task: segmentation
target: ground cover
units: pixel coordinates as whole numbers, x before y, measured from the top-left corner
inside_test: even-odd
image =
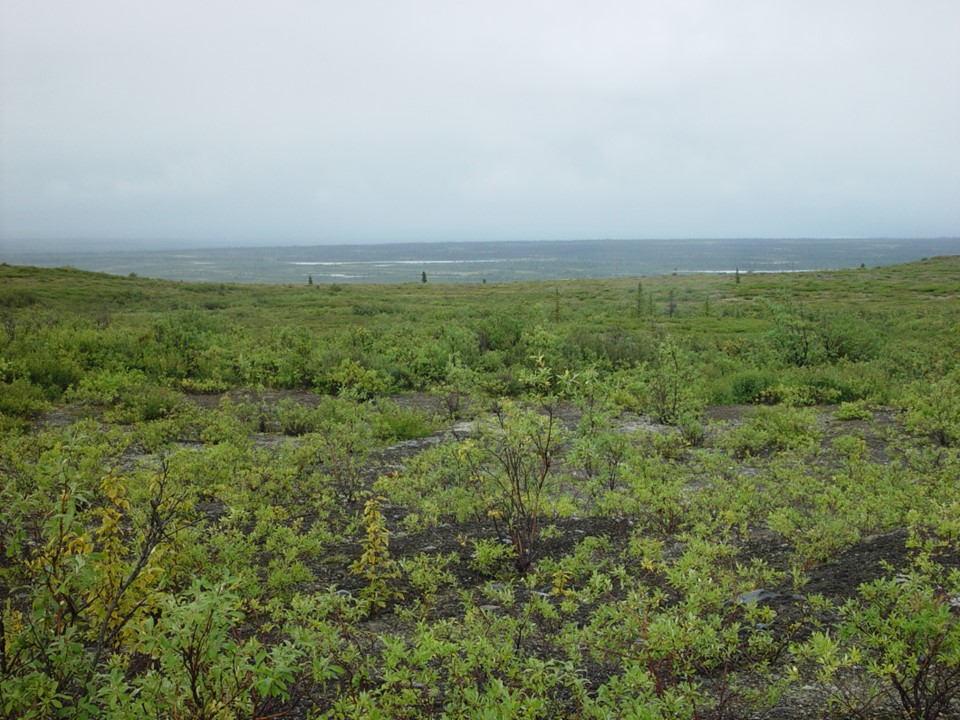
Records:
[[[960,261],[946,257],[902,267],[832,273],[453,287],[250,288],[197,286],[60,271],[0,267],[2,411],[0,511],[0,711],[11,717],[665,717],[669,718],[954,717],[960,688],[960,393]]]

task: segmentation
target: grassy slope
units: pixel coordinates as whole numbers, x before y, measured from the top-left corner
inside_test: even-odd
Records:
[[[287,286],[202,284],[112,276],[75,270],[0,266],[0,317],[8,333],[0,338],[0,361],[6,360],[6,377],[28,377],[52,400],[81,377],[130,364],[145,371],[152,381],[179,388],[186,378],[197,388],[219,389],[247,385],[329,390],[336,386],[335,369],[348,358],[377,373],[391,392],[432,387],[442,378],[447,358],[452,356],[489,378],[499,375],[494,392],[512,392],[519,370],[533,356],[553,348],[549,362],[555,370],[576,369],[595,361],[608,368],[634,368],[653,361],[658,341],[669,334],[692,350],[711,405],[733,402],[730,387],[738,373],[759,371],[794,384],[810,383],[809,373],[823,370],[848,398],[894,401],[897,389],[916,379],[948,372],[960,350],[960,258],[953,255],[900,266],[842,271],[779,274],[707,275],[493,284],[314,285]],[[809,327],[829,340],[870,348],[852,353],[852,363],[820,355],[809,363],[783,358],[782,340],[792,342]],[[285,375],[273,369],[294,367]]]
[[[718,530],[743,541],[742,556],[789,566],[784,547],[806,563],[831,557],[876,532],[902,556],[907,507],[923,522],[958,508],[952,451],[918,452],[895,473],[860,456],[858,431],[874,443],[889,431],[897,451],[907,436],[867,422],[849,431],[825,415],[818,420],[847,437],[849,460],[841,464],[834,448],[809,442],[790,452],[761,447],[756,460],[727,450],[734,432],[743,444],[764,439],[771,420],[805,420],[809,411],[776,407],[744,430],[719,427],[700,457],[675,444],[664,449],[706,465],[686,471],[681,463],[634,451],[632,473],[607,503],[612,517],[630,517],[630,524],[596,523],[600,529],[620,529],[619,545],[576,555],[581,529],[572,518],[530,576],[529,589],[508,572],[496,576],[518,592],[570,582],[569,592],[527,593],[515,604],[487,594],[491,585],[475,567],[476,524],[436,526],[403,537],[395,498],[389,515],[393,557],[413,562],[426,545],[450,555],[457,578],[421,611],[430,622],[419,624],[409,604],[417,594],[409,565],[400,581],[408,602],[373,618],[344,621],[341,612],[357,612],[342,595],[321,590],[334,583],[362,594],[365,582],[348,568],[360,553],[359,503],[344,503],[331,480],[311,463],[327,448],[320,433],[260,450],[254,445],[257,406],[231,405],[204,412],[185,406],[165,418],[161,393],[157,418],[107,418],[112,407],[89,407],[92,419],[70,428],[38,428],[34,437],[0,437],[2,541],[20,527],[34,541],[4,555],[0,588],[23,587],[7,613],[9,644],[18,636],[24,647],[0,694],[28,708],[41,690],[18,679],[46,678],[63,667],[59,689],[72,707],[88,690],[75,681],[100,633],[97,603],[68,618],[83,644],[50,661],[45,653],[59,634],[44,624],[70,600],[115,587],[102,557],[58,534],[55,509],[77,491],[77,531],[109,539],[106,508],[122,506],[107,480],[123,486],[131,501],[124,527],[139,532],[161,454],[186,501],[176,508],[180,539],[152,556],[157,579],[132,588],[129,595],[164,608],[160,640],[190,637],[171,621],[191,611],[189,585],[196,577],[243,576],[233,597],[202,594],[214,608],[241,607],[248,619],[224,624],[223,638],[254,635],[273,653],[281,640],[300,632],[294,671],[308,707],[327,708],[341,701],[357,717],[361,701],[378,704],[385,716],[434,717],[442,701],[459,702],[456,663],[475,660],[466,689],[485,687],[471,678],[507,678],[510,690],[551,702],[541,716],[612,716],[618,704],[642,700],[643,684],[618,683],[617,674],[662,662],[635,642],[637,605],[656,586],[674,599],[649,611],[660,627],[678,636],[677,670],[663,670],[665,679],[726,681],[725,647],[712,656],[696,618],[707,614],[732,631],[733,669],[750,670],[737,630],[744,621],[775,630],[777,642],[791,640],[790,622],[809,619],[811,608],[794,604],[790,580],[782,578],[778,625],[730,601],[743,590],[774,587],[761,572],[735,582],[739,567],[704,554],[730,550],[709,540]],[[526,332],[541,324],[568,341],[614,333],[653,339],[668,331],[698,349],[698,368],[721,377],[761,361],[774,322],[768,303],[856,319],[880,337],[881,357],[848,368],[850,375],[874,374],[888,384],[911,377],[898,360],[884,364],[884,356],[913,348],[927,370],[955,366],[960,338],[960,258],[942,258],[896,267],[826,273],[726,276],[643,277],[643,314],[636,317],[636,280],[523,283],[505,285],[287,286],[197,285],[60,270],[0,267],[0,370],[43,377],[43,364],[21,370],[14,350],[31,347],[37,358],[67,355],[81,375],[99,373],[97,347],[116,339],[105,360],[122,364],[144,339],[145,356],[163,349],[163,323],[192,325],[221,344],[239,331],[249,351],[259,338],[284,350],[279,328],[305,328],[314,344],[343,343],[358,328],[391,341],[430,339],[449,324],[474,328],[488,318],[515,317]],[[186,707],[188,683],[174,669],[142,666],[132,650],[148,632],[146,610],[136,633],[116,640],[122,699],[162,678],[156,706]],[[350,669],[320,681],[310,677],[309,653],[318,648],[326,660]],[[129,573],[139,538],[119,536],[113,571]],[[822,592],[825,572],[846,577],[864,563],[852,554],[845,564],[799,578]],[[566,642],[585,654],[574,663],[552,665],[556,679],[532,673],[540,662],[563,660]],[[567,690],[583,680],[596,714],[578,714]],[[399,646],[400,672],[379,661],[384,636]],[[822,696],[810,703],[766,717],[810,717],[823,707]],[[258,647],[225,641],[216,657],[257,653]],[[269,676],[272,659],[251,672],[227,673],[240,683]],[[614,589],[594,598],[588,585],[594,571]],[[660,510],[689,532],[682,540],[656,514]],[[574,605],[560,620],[548,614],[561,598]],[[789,441],[815,433],[805,427],[781,429]],[[662,543],[690,551],[660,559]],[[690,669],[680,661],[699,651],[706,660]],[[91,688],[107,687],[104,660]],[[695,469],[700,479],[696,496],[685,487]],[[359,686],[369,696],[351,707],[351,693]],[[478,699],[459,715],[482,716]],[[102,467],[124,468],[122,477],[102,476]],[[703,594],[722,583],[734,583],[715,597]],[[486,683],[492,709],[504,705]],[[665,311],[672,291],[677,307],[672,317]],[[82,340],[90,347],[82,352],[64,346]],[[770,361],[766,372],[793,372]],[[423,556],[426,569],[434,568],[435,556]],[[582,527],[600,533],[589,516]],[[153,399],[151,388],[131,397]],[[609,707],[598,689],[607,684]],[[436,643],[449,632],[451,646]]]
[[[52,310],[95,319],[106,314],[113,320],[138,324],[174,310],[205,310],[215,313],[225,324],[237,323],[257,332],[282,324],[296,324],[317,330],[349,327],[361,322],[375,326],[404,321],[462,321],[499,310],[546,322],[553,320],[558,290],[561,322],[585,320],[628,324],[635,317],[637,280],[622,279],[532,282],[480,285],[456,284],[269,286],[198,284],[113,276],[70,269],[44,269],[3,265],[0,269],[0,307]],[[844,271],[754,275],[743,274],[738,285],[730,275],[662,276],[640,279],[645,294],[652,294],[658,323],[701,330],[738,332],[737,323],[730,322],[731,308],[744,307],[759,298],[781,298],[815,304],[828,309],[847,310],[869,303],[871,311],[925,315],[955,304],[960,296],[960,257],[952,256],[899,266]],[[663,317],[671,290],[678,306],[674,318]],[[709,301],[711,317],[705,317],[704,301]]]

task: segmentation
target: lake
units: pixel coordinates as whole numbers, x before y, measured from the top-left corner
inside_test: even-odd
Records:
[[[775,272],[870,267],[908,262],[939,255],[960,254],[960,238],[920,239],[799,239],[722,239],[456,242],[232,248],[158,251],[18,253],[0,251],[0,259],[7,263],[51,267],[65,266],[117,274],[200,282],[230,282],[284,284],[313,283],[391,283],[420,282],[425,272],[428,282],[500,282],[636,276],[670,274]]]

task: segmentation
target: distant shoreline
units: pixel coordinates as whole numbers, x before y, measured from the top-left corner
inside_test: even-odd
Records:
[[[425,272],[428,282],[505,282],[529,280],[559,280],[633,276],[792,272],[892,265],[940,255],[960,254],[960,238],[891,239],[887,238],[768,238],[733,239],[450,242],[258,247],[156,250],[31,252],[0,251],[0,262],[45,267],[67,266],[112,274],[198,282],[228,282],[273,284],[386,283],[421,282]]]

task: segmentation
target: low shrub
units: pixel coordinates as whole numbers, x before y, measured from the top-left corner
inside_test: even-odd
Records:
[[[289,398],[285,398],[277,404],[275,412],[282,432],[289,436],[301,436],[316,431],[321,423],[320,415],[312,409]]]
[[[960,369],[953,372],[933,382],[922,382],[913,384],[907,392],[902,404],[907,408],[906,425],[911,431],[931,435],[941,446],[953,446],[960,445]]]
[[[53,354],[43,354],[29,355],[24,361],[29,379],[36,385],[44,389],[45,393],[49,399],[56,399],[65,391],[73,385],[80,381],[84,374],[83,370],[73,358],[63,355]]]
[[[775,376],[758,371],[745,371],[735,374],[729,381],[731,402],[741,404],[750,404],[764,401],[765,394],[776,382]]]
[[[0,414],[16,418],[30,418],[34,417],[48,406],[42,389],[25,378],[17,378],[9,382],[0,383]]]
[[[818,439],[820,435],[815,416],[811,411],[786,405],[780,405],[772,407],[758,407],[746,423],[730,432],[722,443],[738,458],[756,455],[766,452],[801,449],[812,446]]]
[[[439,427],[432,416],[415,409],[405,409],[394,403],[380,403],[377,408],[381,411],[373,416],[372,426],[374,435],[377,439],[387,441],[402,441],[426,437],[434,433]]]
[[[932,720],[949,715],[960,694],[960,620],[949,599],[960,594],[960,576],[955,572],[946,580],[951,593],[942,590],[942,579],[915,573],[884,578],[859,586],[859,596],[840,607],[841,621],[834,636],[818,631],[805,643],[794,648],[795,656],[816,669],[816,679],[830,692],[830,703],[852,717],[876,717],[882,705],[899,704],[905,717],[914,720]]]
[[[831,371],[813,370],[805,367],[787,372],[781,380],[762,391],[759,401],[770,404],[785,404],[799,406],[809,406],[852,401],[858,399],[857,393],[851,385]]]
[[[181,398],[179,394],[168,388],[160,386],[149,380],[145,374],[138,370],[124,370],[120,371],[108,371],[84,377],[67,395],[69,400],[102,406],[104,410],[104,417],[108,422],[121,423],[132,423],[140,421],[150,421],[165,417],[179,405]]]
[[[861,400],[854,402],[847,402],[841,403],[840,407],[835,411],[834,416],[836,419],[845,421],[858,420],[873,420],[873,414]]]

